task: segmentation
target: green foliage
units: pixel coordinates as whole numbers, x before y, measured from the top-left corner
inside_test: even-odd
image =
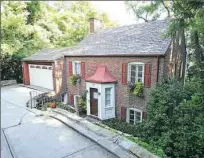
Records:
[[[78,106],[80,113],[82,113],[86,114],[87,107],[86,102],[86,98],[85,98],[82,96],[81,96],[78,101]]]
[[[137,81],[136,86],[133,91],[133,94],[137,96],[142,97],[143,96],[144,86],[142,82],[138,82]]]
[[[202,143],[196,143],[199,142],[203,142],[203,134],[202,128],[204,125],[203,119],[204,119],[203,111],[204,113],[203,100],[197,94],[200,84],[189,83],[183,87],[177,82],[173,81],[169,81],[161,84],[158,84],[155,90],[152,91],[149,104],[148,105],[148,120],[146,124],[146,141],[154,144],[162,148],[167,156],[174,157],[201,157],[204,153],[204,147]]]
[[[72,85],[76,85],[77,81],[77,76],[76,75],[72,75],[70,78],[70,81]]]
[[[2,54],[0,59],[1,67],[1,80],[5,80],[16,79],[17,83],[22,83],[22,66],[21,61],[23,57],[21,56],[16,55]]]
[[[165,155],[162,149],[157,146],[154,146],[150,143],[146,143],[143,138],[144,137],[146,137],[143,135],[144,131],[143,131],[145,128],[145,124],[139,123],[138,123],[135,125],[129,124],[126,122],[116,119],[110,119],[102,122],[104,124],[112,128],[127,134],[129,134],[132,136],[127,136],[127,138],[139,145],[145,148],[149,151],[161,157],[165,157]]]
[[[161,17],[161,15],[165,14],[165,10],[167,12],[167,16],[171,16],[170,15],[171,2],[160,0],[156,1],[150,1],[152,2],[145,1],[147,2],[126,1],[125,3],[127,10],[128,11],[133,13],[137,19],[141,19],[145,21],[145,22],[152,21],[156,20]]]
[[[166,158],[167,157],[162,149],[152,145],[140,140],[139,138],[131,136],[127,136],[126,138],[127,138],[134,142],[140,146],[146,149],[152,153],[153,153],[158,156],[162,158]]]
[[[68,111],[72,113],[75,113],[76,112],[74,108],[70,107],[71,106],[61,103],[62,102],[57,102],[57,107]]]
[[[3,60],[9,60],[14,57],[12,55],[23,57],[29,56],[33,54],[37,51],[44,48],[64,47],[68,47],[76,45],[79,42],[88,34],[89,26],[88,20],[92,12],[98,13],[96,15],[104,19],[105,25],[106,26],[113,24],[108,17],[107,14],[98,12],[91,6],[89,2],[82,1],[70,2],[54,2],[51,6],[50,2],[42,1],[3,1],[1,4],[3,8],[1,14],[1,54],[4,55]],[[22,72],[21,63],[14,72],[7,74],[4,70],[2,73],[3,76],[10,76],[17,77],[12,79],[20,80]],[[16,66],[11,64],[9,68],[7,65],[1,64],[1,68],[5,70],[7,69],[12,69]],[[6,56],[9,59],[5,59]],[[11,79],[9,77],[5,79]]]

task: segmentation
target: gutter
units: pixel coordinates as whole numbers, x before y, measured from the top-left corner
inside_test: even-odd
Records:
[[[159,72],[159,56],[157,56],[156,59],[156,69],[157,73],[156,78],[156,82],[158,82]]]
[[[140,54],[142,55],[138,54],[126,54],[128,55],[124,54],[113,54],[99,55],[94,55],[96,54],[90,55],[66,55],[66,54],[63,56],[68,57],[156,57],[160,56],[164,57],[166,55],[164,54]]]

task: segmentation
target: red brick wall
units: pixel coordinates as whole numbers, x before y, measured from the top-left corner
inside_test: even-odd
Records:
[[[73,61],[77,60],[78,61],[85,62],[85,77],[87,77],[93,74],[98,64],[106,65],[111,74],[117,78],[118,79],[118,83],[116,85],[116,113],[119,118],[120,118],[121,108],[121,106],[130,107],[135,107],[144,111],[146,111],[146,105],[150,91],[151,87],[152,87],[154,86],[157,80],[157,70],[159,74],[162,70],[163,66],[157,67],[157,58],[155,57],[66,57],[66,66],[67,71],[66,75],[67,81],[66,85],[68,89],[69,98],[71,98],[71,95],[81,95],[83,94],[86,87],[85,80],[82,79],[80,84],[75,85],[75,86],[71,84],[69,80],[68,67],[69,61]],[[124,63],[128,63],[131,62],[136,62],[151,63],[152,67],[151,72],[151,86],[150,88],[145,88],[145,97],[143,98],[139,98],[129,93],[129,89],[127,85],[123,85],[122,82],[122,64]]]

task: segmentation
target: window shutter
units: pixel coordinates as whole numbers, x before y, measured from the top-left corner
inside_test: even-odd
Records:
[[[72,76],[73,74],[73,70],[72,61],[69,61],[69,76]]]
[[[85,62],[81,62],[81,75],[84,80],[85,78]]]
[[[122,66],[122,84],[125,85],[127,84],[127,63],[123,63]]]
[[[145,70],[144,81],[144,85],[146,88],[150,88],[151,86],[151,64],[150,63],[146,63],[145,66]]]
[[[142,119],[145,120],[147,119],[147,112],[143,111],[142,115]]]
[[[121,120],[127,121],[126,120],[126,107],[121,107]]]
[[[74,95],[72,93],[70,96],[70,104],[73,105],[74,105]]]

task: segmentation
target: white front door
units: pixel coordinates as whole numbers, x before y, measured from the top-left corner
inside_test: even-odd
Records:
[[[30,81],[30,85],[32,85],[41,87],[46,88],[52,90],[53,90],[53,79],[52,70],[52,66],[44,65],[39,65],[29,64],[29,71]]]

